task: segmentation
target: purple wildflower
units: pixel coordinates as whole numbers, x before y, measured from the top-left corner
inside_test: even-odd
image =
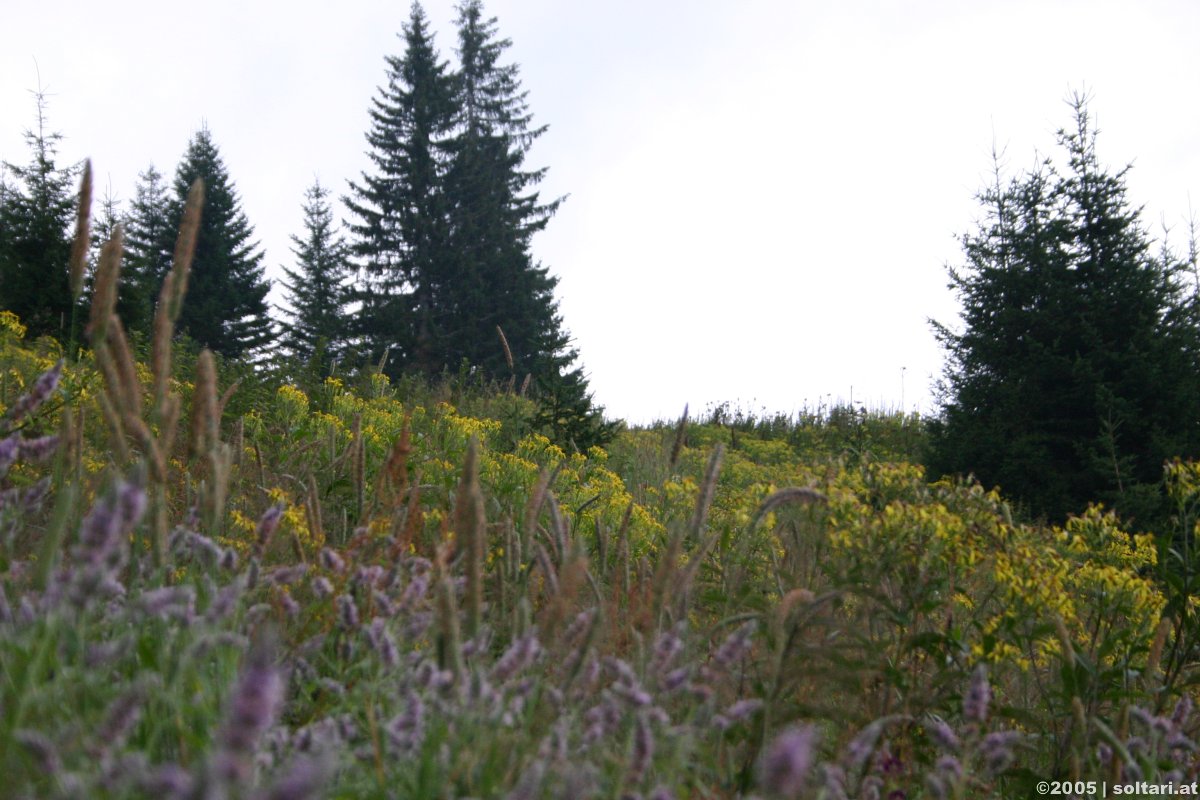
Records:
[[[752,644],[752,639],[757,627],[757,623],[753,620],[744,624],[737,630],[728,636],[721,646],[715,652],[713,657],[718,665],[727,668],[743,659],[748,653]]]
[[[321,565],[327,570],[334,573],[340,573],[344,571],[346,567],[345,562],[339,554],[330,548],[326,547],[321,549],[320,556]]]
[[[492,679],[502,684],[508,681],[511,677],[532,665],[536,660],[542,649],[535,633],[529,633],[514,641],[495,664],[491,672]]]
[[[420,574],[416,574],[405,589],[400,600],[402,610],[410,610],[418,603],[426,597],[429,589],[429,581],[428,574],[424,573]]]
[[[636,719],[632,754],[629,766],[629,781],[633,784],[638,783],[650,766],[653,758],[654,750],[654,738],[649,722],[644,714],[639,714]]]
[[[845,771],[837,764],[824,764],[821,769],[823,786],[826,797],[830,800],[847,800]],[[863,779],[860,785],[860,793],[863,800],[879,800],[880,789],[883,781],[878,776],[870,775]]]
[[[190,620],[194,614],[195,592],[193,586],[167,586],[143,592],[139,598],[139,605],[142,612],[146,617],[156,617],[162,620],[174,619],[181,620]]]
[[[673,631],[664,631],[656,639],[653,650],[652,670],[657,673],[661,673],[668,669],[675,658],[684,648],[684,644],[681,638]]]
[[[151,797],[172,798],[183,798],[192,796],[194,785],[194,779],[188,771],[178,764],[170,763],[158,768],[152,773],[144,777],[140,782],[142,790]]]
[[[375,588],[372,592],[372,600],[381,615],[385,617],[392,617],[396,615],[396,610],[390,598],[382,591]]]
[[[58,776],[63,770],[62,763],[57,749],[52,741],[41,732],[24,729],[20,729],[15,732],[14,737],[30,754],[44,773],[49,776]]]
[[[1144,726],[1148,728],[1152,727],[1154,719],[1150,712],[1141,707],[1137,706],[1130,709],[1130,716]]]
[[[395,667],[399,662],[399,654],[395,640],[387,629],[385,619],[376,616],[372,621],[366,632],[370,646],[380,657],[384,664],[389,667]]]
[[[407,639],[411,641],[421,638],[434,621],[434,616],[432,612],[417,612],[411,614],[404,630],[404,634]]]
[[[546,765],[540,760],[536,760],[520,774],[513,789],[506,795],[505,800],[534,800],[541,795],[540,789],[545,777]]]
[[[10,467],[16,460],[20,451],[21,437],[19,433],[15,433],[0,441],[0,478],[4,477]]]
[[[267,792],[262,796],[263,800],[314,800],[322,796],[322,790],[326,777],[326,768],[322,762],[311,758],[300,758],[291,764],[287,772],[275,781]]]
[[[419,695],[414,692],[410,691],[407,698],[405,710],[388,723],[386,729],[390,744],[402,754],[410,754],[418,750],[424,739],[425,715],[425,706]]]
[[[205,614],[205,619],[210,623],[218,623],[228,618],[236,608],[242,592],[241,582],[236,580],[220,589],[213,598]]]
[[[951,755],[943,755],[937,761],[935,766],[938,771],[957,780],[961,780],[963,776],[963,767],[960,761],[955,757]]]
[[[624,700],[634,707],[643,707],[651,705],[653,701],[652,697],[639,683],[629,684],[617,682],[612,685],[612,692],[617,696]]]
[[[50,457],[56,451],[58,444],[58,435],[47,435],[31,440],[27,439],[20,442],[20,457],[28,461],[39,462]]]
[[[284,512],[284,505],[280,502],[271,506],[261,515],[256,527],[256,537],[255,552],[259,557],[264,553],[280,523]]]
[[[184,529],[182,535],[181,542],[190,550],[192,554],[206,564],[221,564],[225,556],[225,550],[209,537]]]
[[[146,492],[137,485],[123,481],[118,483],[114,491],[97,501],[80,526],[80,543],[76,551],[78,560],[85,563],[98,564],[109,561],[122,544],[122,536],[134,527],[140,519],[146,507]]]
[[[1013,746],[1021,740],[1021,734],[1014,731],[996,731],[985,736],[980,745],[980,750],[983,756],[986,769],[993,774],[1001,773],[1011,765],[1014,759]]]
[[[6,416],[13,425],[35,411],[47,400],[57,387],[64,367],[64,361],[60,359],[51,369],[41,374],[36,380],[34,385],[28,393],[18,398]]]
[[[966,696],[963,699],[963,714],[967,721],[981,724],[987,721],[989,703],[991,698],[991,691],[987,676],[986,665],[980,664],[973,673]]]
[[[281,587],[278,594],[280,603],[285,613],[288,617],[295,618],[300,614],[301,608],[298,602],[292,596],[287,588]]]
[[[624,716],[620,708],[610,694],[606,693],[602,701],[588,710],[584,715],[584,720],[587,725],[584,734],[584,742],[590,744],[606,737],[618,728]]]
[[[225,548],[222,552],[218,560],[219,565],[221,569],[227,572],[236,572],[238,563],[238,553],[232,548]]]
[[[282,673],[274,663],[273,648],[263,641],[258,641],[252,647],[234,691],[220,739],[221,749],[217,762],[219,773],[228,780],[243,782],[249,779],[252,768],[254,752],[259,739],[275,720],[283,702],[284,684]]]
[[[124,593],[124,589],[114,575],[124,562],[127,534],[139,521],[146,505],[145,491],[133,483],[119,482],[114,491],[97,500],[81,524],[79,532],[79,543],[74,549],[74,557],[77,565],[73,573],[64,576],[69,583],[68,596],[76,608],[83,608],[92,600],[107,596],[118,596]]]
[[[101,755],[120,747],[128,733],[136,723],[141,713],[142,706],[145,700],[145,691],[143,687],[137,686],[117,697],[109,708],[104,722],[99,729],[96,740],[98,746],[96,755]]]
[[[1182,727],[1191,713],[1193,706],[1192,698],[1189,695],[1185,694],[1180,698],[1175,707],[1172,714],[1172,721],[1177,729]]]
[[[892,721],[893,717],[884,717],[873,721],[848,743],[846,747],[846,764],[854,771],[859,771],[874,752],[885,727]]]
[[[384,568],[378,565],[362,566],[356,571],[354,576],[351,581],[352,585],[356,588],[365,587],[373,587],[382,581],[386,574]]]
[[[677,690],[686,684],[691,675],[691,667],[684,666],[671,671],[664,676],[661,683],[662,690],[669,693]]]
[[[13,488],[0,491],[0,510],[10,507],[18,507],[18,511],[27,514],[35,513],[40,507],[43,501],[48,494],[52,481],[49,476],[40,480],[31,486],[20,488]],[[4,472],[0,469],[0,478]]]
[[[588,631],[594,618],[596,613],[594,608],[588,608],[578,613],[571,623],[564,631],[563,638],[566,643],[573,645],[577,644],[577,640]]]
[[[814,726],[789,727],[778,735],[768,747],[761,765],[761,782],[768,792],[788,798],[798,797],[803,789],[809,771],[813,763],[817,735]]]
[[[655,788],[649,796],[649,800],[676,800],[676,795],[668,787],[660,786]]]
[[[858,783],[858,796],[864,800],[880,800],[883,795],[883,778],[877,775],[869,775],[864,777],[862,783]],[[833,792],[829,792],[830,799],[834,794]],[[845,784],[845,776],[841,781]]]
[[[322,599],[329,596],[333,593],[334,589],[331,582],[325,576],[317,576],[309,583],[312,590],[317,597]]]
[[[763,701],[759,699],[745,699],[737,702],[730,706],[723,714],[732,722],[742,721],[756,713],[764,706]]]
[[[930,737],[939,748],[946,752],[955,753],[959,751],[961,744],[957,735],[951,726],[940,718],[932,718],[926,725],[926,729]]]
[[[339,614],[339,620],[342,627],[347,630],[356,630],[359,626],[359,621],[358,610],[354,600],[350,595],[342,594],[337,597],[336,602]]]
[[[269,580],[274,584],[278,586],[290,585],[296,583],[301,580],[308,570],[308,564],[304,562],[285,567],[279,567],[271,571]]]
[[[945,800],[950,796],[949,789],[945,776],[936,772],[930,772],[925,777],[925,786],[928,796],[934,800]]]

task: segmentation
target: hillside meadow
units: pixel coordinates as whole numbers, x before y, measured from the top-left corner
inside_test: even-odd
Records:
[[[851,409],[761,420],[717,408],[706,419],[623,430],[607,448],[574,453],[530,429],[531,401],[503,387],[471,391],[415,384],[396,387],[378,373],[311,384],[234,386],[211,358],[122,345],[119,326],[92,333],[99,346],[70,355],[49,339],[29,341],[18,318],[0,312],[0,768],[9,797],[284,798],[317,797],[804,797],[1031,797],[1037,780],[1194,780],[1195,530],[1200,499],[1200,467],[1172,463],[1164,475],[1176,512],[1171,530],[1130,532],[1099,507],[1054,528],[1018,520],[1001,495],[969,482],[929,481],[920,468],[921,420]]]

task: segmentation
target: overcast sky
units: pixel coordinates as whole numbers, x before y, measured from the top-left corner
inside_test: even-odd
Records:
[[[1102,161],[1115,167],[1134,161],[1129,188],[1151,223],[1173,225],[1180,248],[1192,190],[1200,190],[1200,47],[1200,2],[853,2],[577,0],[489,0],[484,9],[513,43],[507,58],[518,64],[536,122],[551,126],[532,152],[531,165],[550,167],[543,196],[571,195],[535,245],[535,256],[558,276],[560,307],[599,400],[611,415],[642,422],[729,401],[751,411],[790,412],[838,401],[929,412],[942,357],[926,320],[954,321],[958,305],[946,286],[946,265],[960,260],[955,235],[970,231],[979,211],[973,198],[989,177],[994,142],[1013,173],[1056,151],[1053,132],[1071,121],[1064,100],[1073,89],[1091,93]],[[0,63],[0,161],[27,162],[22,132],[34,123],[33,88],[48,94],[48,128],[63,133],[62,163],[91,156],[99,188],[129,202],[139,173],[152,163],[171,176],[193,132],[208,124],[265,252],[269,277],[291,262],[289,235],[302,232],[302,195],[315,176],[340,195],[364,168],[369,105],[385,75],[384,56],[400,54],[408,3],[377,0],[176,3],[113,1],[6,4]],[[425,2],[442,57],[454,60],[453,0]]]

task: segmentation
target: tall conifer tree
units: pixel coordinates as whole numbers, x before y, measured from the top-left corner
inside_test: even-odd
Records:
[[[1050,161],[1006,185],[1000,179],[980,197],[988,214],[978,233],[962,238],[966,267],[951,271],[951,282],[963,301],[962,332],[934,326],[949,355],[943,384],[941,414],[933,427],[931,463],[934,473],[969,472],[1023,501],[1032,512],[1057,520],[1101,500],[1145,521],[1157,514],[1157,489],[1166,457],[1200,455],[1200,336],[1178,277],[1183,265],[1170,254],[1157,254],[1125,192],[1126,168],[1111,174],[1098,161],[1093,128],[1082,97],[1073,98],[1074,126],[1059,132],[1059,142],[1067,156],[1067,170],[1061,175]]]
[[[30,164],[23,166],[6,163],[5,167],[14,180],[7,182],[0,198],[0,307],[16,313],[27,327],[31,336],[52,335],[64,340],[69,337],[74,303],[68,275],[75,207],[74,182],[78,167],[60,168],[57,163],[57,147],[63,135],[46,131],[46,100],[41,92],[35,95],[37,116],[35,129],[26,130],[25,137],[31,151]]]
[[[482,369],[488,377],[503,378],[511,371],[533,375],[540,408],[537,423],[559,441],[583,447],[610,439],[613,430],[593,404],[581,366],[573,365],[578,356],[562,326],[554,295],[557,279],[531,256],[532,237],[544,228],[562,200],[542,201],[536,188],[547,170],[524,167],[531,144],[547,130],[546,126],[534,126],[516,65],[501,62],[511,42],[498,36],[496,18],[485,19],[481,0],[466,0],[459,8],[458,31],[459,70],[456,75],[456,133],[450,144],[452,158],[447,177],[453,266],[448,305],[453,309],[455,324],[449,331],[448,352]],[[498,348],[491,333],[498,326],[504,331],[509,351]]]
[[[233,358],[256,355],[271,337],[272,331],[266,300],[269,289],[261,263],[263,255],[252,238],[253,233],[223,162],[207,128],[202,128],[192,139],[176,173],[170,219],[172,229],[179,230],[188,189],[198,177],[204,180],[205,198],[187,292],[177,327],[200,344],[223,356]]]
[[[304,236],[292,236],[296,269],[282,268],[286,278],[283,282],[290,310],[282,341],[285,348],[291,356],[310,365],[318,375],[328,374],[333,360],[341,355],[345,348],[347,287],[346,280],[349,270],[348,249],[336,230],[327,190],[317,181],[307,190],[304,208]]]
[[[118,307],[128,330],[148,333],[152,322],[154,306],[163,280],[171,266],[177,230],[171,228],[171,205],[167,185],[161,173],[152,164],[141,173],[127,217],[125,233],[125,255]]]
[[[348,225],[354,241],[353,250],[366,274],[365,290],[359,292],[363,336],[379,351],[390,347],[393,371],[409,365],[431,373],[440,368],[439,342],[443,306],[438,295],[444,281],[447,241],[443,183],[445,163],[444,143],[452,123],[453,99],[446,65],[438,56],[423,8],[415,1],[401,35],[405,45],[403,57],[387,57],[387,86],[381,88],[370,112],[372,126],[367,135],[374,171],[351,185],[351,194],[344,200],[355,220]]]

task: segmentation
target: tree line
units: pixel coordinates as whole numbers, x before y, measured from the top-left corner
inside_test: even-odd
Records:
[[[401,33],[402,53],[386,57],[386,79],[372,102],[367,140],[370,169],[351,181],[342,200],[349,217],[342,226],[336,222],[330,188],[315,181],[303,198],[303,230],[292,238],[293,263],[284,267],[282,319],[271,318],[262,252],[211,131],[203,126],[192,138],[170,181],[152,165],[141,174],[128,210],[109,197],[102,200],[95,245],[119,224],[124,230],[125,254],[118,309],[131,332],[148,333],[159,288],[168,270],[189,186],[199,177],[205,184],[205,201],[187,297],[177,329],[191,341],[229,359],[304,365],[307,374],[327,374],[336,369],[382,369],[391,376],[418,374],[430,378],[467,371],[483,381],[519,386],[537,402],[535,426],[581,448],[605,441],[614,430],[594,403],[553,294],[558,280],[532,255],[532,237],[545,227],[562,200],[542,200],[537,189],[546,171],[525,165],[531,145],[547,128],[534,125],[516,65],[503,59],[512,42],[499,36],[496,18],[485,17],[481,0],[466,0],[458,7],[456,68],[440,57],[422,5],[414,3]],[[84,294],[72,289],[67,273],[78,165],[59,166],[56,151],[62,134],[47,132],[44,97],[38,96],[37,125],[25,134],[32,155],[28,165],[5,164],[8,173],[0,182],[0,306],[19,314],[31,333],[76,342]]]

